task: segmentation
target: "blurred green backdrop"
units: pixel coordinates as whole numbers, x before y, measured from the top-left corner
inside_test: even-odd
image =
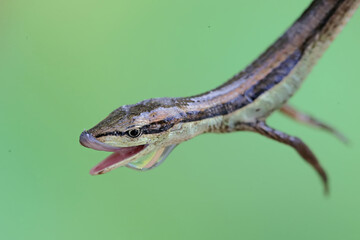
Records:
[[[351,146],[345,146],[327,133],[297,124],[276,113],[269,119],[270,124],[304,139],[317,154],[331,177],[331,197],[324,197],[319,179],[314,172],[292,149],[252,133],[238,133],[223,135],[203,135],[180,145],[160,168],[142,173],[123,167],[105,175],[94,177],[89,175],[88,170],[109,154],[84,148],[78,142],[79,133],[91,127],[120,105],[135,103],[146,98],[186,96],[203,92],[219,85],[250,63],[292,23],[309,4],[310,0],[243,1],[237,0],[212,1],[200,0],[194,1],[66,0],[60,1],[38,0],[0,1],[0,76],[1,82],[0,215],[1,239],[262,239],[360,239],[360,174],[360,136],[358,97],[360,82],[359,64],[360,12],[356,14],[319,63],[296,96],[291,101],[294,105],[327,121],[343,131],[352,141]]]

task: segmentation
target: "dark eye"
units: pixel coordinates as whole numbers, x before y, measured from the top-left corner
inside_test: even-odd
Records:
[[[142,132],[141,131],[140,129],[133,129],[128,131],[127,130],[127,135],[130,137],[135,138],[140,136]]]

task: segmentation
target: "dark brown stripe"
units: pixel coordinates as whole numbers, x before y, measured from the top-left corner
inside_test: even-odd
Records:
[[[181,116],[181,122],[188,122],[197,121],[208,118],[215,117],[221,115],[226,115],[239,109],[249,104],[258,98],[262,94],[270,89],[282,81],[282,79],[286,77],[296,65],[301,58],[302,55],[300,51],[296,51],[291,55],[278,67],[273,70],[268,76],[257,83],[250,88],[246,91],[245,95],[240,95],[236,98],[229,102],[222,104],[217,105],[213,107],[208,108],[202,111],[195,111],[187,112]],[[145,125],[140,128],[143,134],[153,134],[160,133],[166,131],[172,127],[179,118],[168,118],[163,120],[146,125]],[[128,133],[126,132],[114,131],[100,134],[94,137],[98,138],[105,136],[122,136]]]
[[[166,131],[172,127],[173,127],[174,123],[173,118],[169,118],[164,120],[156,122],[146,125],[142,126],[140,129],[143,135],[144,134],[153,134],[160,133]],[[114,131],[102,133],[95,136],[95,138],[97,138],[107,136],[121,136],[125,135],[130,131],[133,129],[130,129],[124,132],[118,131]]]

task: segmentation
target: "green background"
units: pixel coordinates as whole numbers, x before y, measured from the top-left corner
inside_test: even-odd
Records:
[[[331,180],[331,196],[323,197],[321,182],[314,172],[292,149],[252,133],[212,134],[203,135],[180,145],[158,169],[142,173],[126,168],[121,168],[101,176],[89,176],[88,170],[109,154],[84,148],[77,142],[80,133],[94,125],[117,107],[153,97],[179,97],[201,93],[217,86],[249,64],[295,20],[310,2],[309,0],[244,1],[236,0],[212,1],[202,0],[196,1],[64,0],[60,1],[40,0],[0,1],[0,105],[1,109],[0,128],[0,227],[1,239],[277,239],[360,239],[360,153],[359,98],[360,12],[357,12],[318,64],[301,89],[291,101],[295,106],[324,120],[340,129],[352,140],[348,147],[327,133],[298,124],[276,113],[269,120],[270,125],[300,137],[311,146],[329,173]]]

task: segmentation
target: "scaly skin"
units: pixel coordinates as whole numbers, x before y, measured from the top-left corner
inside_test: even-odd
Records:
[[[327,177],[325,172],[310,149],[298,138],[291,136],[271,128],[265,124],[266,118],[275,111],[283,107],[283,111],[297,120],[302,119],[303,114],[292,108],[292,114],[288,114],[284,105],[299,87],[323,53],[341,30],[360,4],[360,0],[315,0],[294,24],[272,45],[258,58],[244,70],[222,85],[210,91],[196,96],[181,98],[163,98],[146,100],[133,105],[126,105],[117,109],[97,125],[89,130],[82,133],[80,141],[84,146],[100,150],[119,152],[127,147],[146,146],[135,154],[101,168],[97,167],[91,173],[95,175],[104,173],[120,166],[126,166],[142,170],[151,168],[158,165],[167,155],[175,145],[201,134],[209,132],[222,133],[237,131],[253,131],[275,140],[293,147],[318,173],[322,179],[327,190]],[[158,152],[152,160],[141,165],[139,158],[153,152]],[[306,123],[318,126],[323,125],[319,120],[313,120]],[[332,128],[326,128],[334,132]]]

